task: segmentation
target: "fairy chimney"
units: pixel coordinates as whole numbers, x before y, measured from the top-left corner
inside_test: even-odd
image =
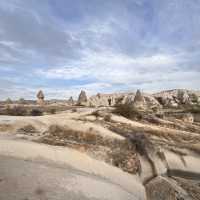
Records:
[[[37,103],[40,105],[44,105],[44,95],[42,90],[40,90],[37,94]]]
[[[136,94],[133,101],[133,106],[136,108],[141,109],[145,109],[146,107],[146,102],[144,97],[140,91],[141,90],[137,90]]]
[[[79,95],[77,104],[80,105],[86,105],[87,101],[87,99],[86,92],[82,90],[80,94]]]
[[[68,101],[68,103],[69,105],[73,105],[74,103],[73,97],[71,96]]]

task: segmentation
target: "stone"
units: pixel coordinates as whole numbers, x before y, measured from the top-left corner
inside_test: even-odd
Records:
[[[80,94],[79,95],[77,104],[80,105],[86,105],[87,103],[87,97],[86,92],[82,90]]]
[[[41,89],[37,94],[37,103],[40,105],[44,105],[45,101],[44,103],[44,97],[45,99],[43,91]]]

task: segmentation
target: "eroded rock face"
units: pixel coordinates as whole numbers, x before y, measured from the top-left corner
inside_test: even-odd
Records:
[[[141,90],[137,90],[135,97],[133,101],[133,106],[138,109],[146,109],[147,107],[147,105],[144,97],[140,91]]]
[[[178,90],[177,97],[179,101],[180,104],[191,104],[190,96],[188,94],[185,90]]]
[[[155,178],[146,185],[147,199],[150,200],[192,200],[192,199],[188,194],[186,191],[176,184],[176,182],[171,179],[166,178],[161,176],[159,176]]]
[[[44,94],[42,90],[40,90],[37,94],[37,103],[40,105],[44,105],[45,101],[44,103],[44,98],[45,98]]]
[[[71,96],[68,101],[69,106],[70,105],[74,105],[74,101],[72,96]]]
[[[198,104],[200,99],[200,93],[193,91],[186,90],[180,89],[176,90],[170,90],[157,93],[153,95],[163,106],[170,107],[178,107],[180,105],[187,105]]]
[[[87,103],[87,97],[86,92],[82,90],[80,94],[79,95],[77,104],[80,105],[86,105]]]
[[[134,100],[136,93],[120,93],[106,94],[102,94],[98,93],[98,94],[93,96],[88,99],[88,106],[92,106],[96,107],[103,106],[114,106],[117,104],[123,104],[127,103],[128,104],[132,104]],[[151,95],[147,94],[143,94],[144,99],[146,99],[143,101],[146,101],[146,105],[150,108],[155,107],[161,107],[160,103]]]

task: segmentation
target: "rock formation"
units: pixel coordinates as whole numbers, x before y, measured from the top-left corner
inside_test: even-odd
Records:
[[[117,104],[123,104],[127,103],[128,104],[133,103],[135,97],[135,93],[118,93],[106,94],[102,94],[98,93],[97,95],[91,96],[88,100],[88,106],[92,106],[96,107],[103,106],[114,106]],[[149,108],[156,107],[162,107],[159,103],[152,95],[148,94],[143,94],[143,96],[145,99],[146,103]]]
[[[133,106],[138,109],[146,109],[147,107],[147,105],[144,97],[140,91],[141,90],[137,90],[135,97],[133,101]]]
[[[177,98],[178,98],[180,104],[191,104],[190,97],[188,93],[184,90],[178,90]]]
[[[37,94],[37,103],[40,105],[44,105],[45,101],[44,103],[44,95],[42,90],[40,90]]]
[[[69,106],[70,105],[74,105],[74,101],[72,96],[71,96],[68,101]]]
[[[86,92],[82,90],[80,94],[79,95],[77,104],[80,105],[86,105],[87,103],[87,99]]]
[[[166,177],[158,176],[147,184],[146,187],[146,188],[148,199],[157,200],[179,200],[177,199],[184,200],[192,200],[192,199],[188,193],[182,188],[172,179]]]
[[[179,89],[175,90],[169,90],[161,92],[152,95],[164,106],[167,107],[177,107],[180,105],[185,104],[189,105],[194,104],[198,104],[200,101],[200,94],[198,91],[186,90],[182,89]]]

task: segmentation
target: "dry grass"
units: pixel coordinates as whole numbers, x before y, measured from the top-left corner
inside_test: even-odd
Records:
[[[115,139],[105,138],[97,134],[94,129],[89,129],[88,132],[84,132],[73,130],[65,126],[51,125],[45,135],[45,136],[40,139],[39,142],[47,143],[53,145],[57,145],[68,146],[74,148],[78,150],[83,149],[93,155],[101,154],[100,149],[107,149],[105,158],[105,162],[113,165],[118,167],[127,172],[134,174],[138,172],[140,168],[140,163],[136,153],[135,146],[130,141],[126,140],[119,140]]]
[[[143,114],[144,113],[140,112],[131,105],[129,104],[118,104],[115,106],[115,110],[114,108],[113,113],[123,116],[130,119],[136,119],[141,120],[143,116]]]
[[[9,124],[0,124],[0,132],[6,132],[12,130],[12,126]]]
[[[111,114],[106,114],[104,117],[104,121],[109,122],[111,122]]]
[[[33,135],[34,133],[38,133],[37,129],[32,125],[30,124],[27,125],[22,127],[17,130],[16,132],[19,134]]]

